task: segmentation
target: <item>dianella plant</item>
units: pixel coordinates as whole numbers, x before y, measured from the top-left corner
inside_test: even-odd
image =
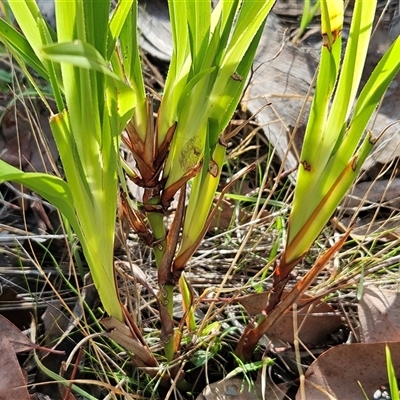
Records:
[[[118,332],[112,337],[135,353],[136,364],[157,372],[157,362],[119,298],[114,276],[113,253],[119,177],[122,187],[126,187],[124,176],[143,188],[143,198],[134,200],[126,192],[121,195],[121,207],[134,229],[147,244],[153,246],[158,270],[158,304],[161,322],[160,337],[164,345],[166,361],[172,361],[180,346],[180,338],[173,320],[173,291],[178,282],[182,292],[187,330],[196,330],[190,287],[181,272],[205,234],[224,159],[228,125],[244,89],[266,19],[275,1],[239,0],[219,1],[213,9],[210,1],[184,0],[170,0],[169,5],[173,42],[173,54],[160,107],[154,110],[152,95],[147,92],[144,84],[138,45],[137,18],[137,1],[122,0],[111,10],[111,1],[77,0],[55,0],[56,24],[55,32],[45,21],[34,0],[9,0],[8,5],[18,26],[18,30],[8,18],[0,19],[0,39],[20,65],[46,103],[36,79],[39,75],[51,84],[57,110],[51,110],[50,124],[59,151],[65,176],[25,173],[0,161],[0,181],[15,181],[27,186],[55,205],[78,237],[105,310],[109,317],[106,326]],[[174,220],[167,231],[163,217],[175,196],[179,198]],[[122,139],[135,159],[135,167],[127,165],[118,155]],[[191,180],[191,193],[186,206],[186,184]]]
[[[163,95],[155,123],[152,116],[151,97],[147,96],[148,107],[137,113],[128,125],[126,142],[137,162],[137,171],[130,174],[131,179],[145,189],[142,202],[146,218],[150,224],[155,243],[154,247],[158,268],[160,317],[162,321],[162,338],[165,344],[167,358],[172,359],[179,347],[179,340],[174,340],[173,309],[173,288],[179,281],[182,292],[189,330],[195,329],[193,316],[190,310],[192,301],[187,284],[181,274],[187,262],[197,248],[207,229],[207,223],[220,176],[225,154],[225,131],[241,96],[251,67],[266,18],[274,2],[240,1],[220,1],[213,10],[209,1],[171,1],[169,5],[174,48]],[[180,194],[174,220],[167,233],[164,223],[164,214],[178,190]],[[185,201],[186,183],[193,178],[187,208]],[[138,224],[137,218],[132,214],[133,226]],[[135,74],[130,80],[138,81]],[[147,121],[147,125],[141,125],[141,121]]]
[[[347,235],[335,246],[319,259],[307,274],[287,295],[283,296],[283,290],[290,277],[290,273],[307,252],[353,183],[363,163],[373,147],[377,136],[366,130],[368,122],[387,89],[400,68],[400,38],[397,38],[378,64],[359,94],[358,93],[376,10],[376,1],[355,1],[349,36],[343,58],[341,33],[343,22],[343,2],[339,0],[325,0],[320,2],[322,23],[322,45],[320,62],[316,86],[301,154],[292,208],[288,222],[288,235],[285,247],[275,267],[273,278],[273,286],[263,314],[247,327],[238,344],[237,354],[244,359],[248,359],[261,336],[296,302],[322,268],[345,241]]]

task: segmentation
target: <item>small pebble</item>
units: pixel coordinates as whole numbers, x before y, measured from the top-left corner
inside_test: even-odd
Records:
[[[390,395],[386,389],[387,388],[382,387],[376,391],[373,395],[373,400],[389,400],[391,399]]]

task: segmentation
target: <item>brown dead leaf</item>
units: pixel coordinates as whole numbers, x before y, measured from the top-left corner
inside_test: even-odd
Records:
[[[43,103],[39,102],[32,103],[28,98],[22,101],[18,101],[6,111],[1,121],[0,146],[0,158],[18,168],[22,168],[24,171],[53,172],[53,160],[57,160],[58,154],[56,146],[49,124],[49,115]]]
[[[54,138],[51,131],[49,123],[49,113],[46,106],[40,101],[36,101],[28,98],[23,98],[12,103],[10,107],[6,109],[0,123],[0,159],[26,172],[48,172],[53,173],[56,167],[55,163],[58,158],[58,153]],[[26,210],[29,206],[35,214],[39,228],[45,231],[55,231],[58,225],[54,228],[45,209],[40,201],[33,201],[19,196],[18,201],[20,207],[23,203]],[[28,189],[18,184],[13,184],[16,190],[25,193],[31,193]]]
[[[393,290],[386,290],[371,286],[365,288],[362,298],[359,303],[358,309],[362,341],[367,343],[380,342],[386,342],[399,341],[400,337],[400,294]]]
[[[124,261],[118,261],[115,263],[118,272],[122,275],[124,279],[131,280],[131,281],[139,283],[146,288],[151,295],[156,296],[156,292],[149,283],[148,278],[140,267],[136,264],[130,262]]]
[[[398,195],[400,190],[400,178],[389,179],[370,181],[364,181],[356,184],[353,188],[351,192],[347,195],[342,204],[341,207],[347,210],[353,209],[357,210],[361,203],[365,206],[376,206],[400,209],[400,199]]]
[[[269,296],[269,290],[264,292],[251,294],[239,297],[234,299],[234,303],[240,303],[246,310],[249,316],[255,316],[261,313],[265,309]]]
[[[298,333],[299,339],[308,346],[317,344],[326,341],[327,336],[339,328],[341,324],[341,318],[331,306],[317,299],[312,303],[312,296],[303,295],[298,305],[297,318],[297,323],[300,329]],[[266,333],[269,337],[278,339],[284,342],[293,343],[294,339],[293,328],[293,319],[295,315],[292,311],[288,311],[279,322],[270,328]],[[249,295],[238,298],[234,301],[241,303],[251,317],[261,313],[267,303],[269,292],[264,292]]]
[[[346,213],[347,217],[334,220],[334,224],[340,229],[347,230],[350,226],[354,226],[351,233],[352,238],[360,240],[369,235],[382,240],[397,240],[400,235],[399,223],[397,213],[400,208],[400,199],[398,195],[400,190],[400,179],[396,177],[392,179],[385,179],[369,181],[365,181],[357,183],[343,201],[340,207]],[[354,214],[363,211],[365,215],[359,216],[354,222]],[[380,212],[376,213],[379,208]]]
[[[372,400],[374,392],[383,385],[387,385],[388,380],[386,367],[385,348],[386,343],[355,343],[350,345],[345,344],[334,347],[323,353],[308,369],[305,375],[305,399],[310,400],[338,399],[365,400],[364,396],[358,382],[359,381],[368,398]],[[400,343],[389,343],[392,360],[395,371],[400,371]],[[301,400],[300,389],[296,396],[296,400]]]
[[[67,400],[76,400],[76,398],[73,394],[70,389],[65,386],[61,384],[58,385],[58,386],[60,397],[60,399]]]
[[[26,305],[21,297],[19,297],[16,291],[9,287],[2,287],[0,297],[0,314],[6,318],[17,327],[22,330],[30,327],[32,317],[30,311],[26,309],[24,309],[24,305]]]
[[[8,340],[12,347],[14,352],[17,353],[33,350],[31,349],[36,348],[38,347],[33,343],[23,334],[19,328],[18,328],[7,319],[0,314],[0,334]]]
[[[375,240],[378,239],[385,242],[399,239],[400,235],[399,219],[397,215],[393,215],[389,218],[383,214],[377,216],[375,212],[374,212],[356,220],[354,225],[354,217],[340,218],[340,220],[334,217],[331,221],[340,231],[345,232],[352,226],[353,228],[350,235],[353,239],[361,241],[368,237],[373,236]]]
[[[232,221],[236,219],[240,224],[244,224],[252,220],[252,214],[247,212],[240,207],[236,207],[235,202],[230,199],[223,199],[220,204],[217,210],[212,219],[209,227],[209,231],[212,231],[216,229],[221,229],[225,230],[232,226]],[[269,215],[265,210],[262,216]]]
[[[108,317],[101,320],[102,325],[109,331],[107,336],[114,340],[119,344],[129,350],[134,354],[133,358],[136,365],[140,367],[159,367],[151,352],[145,344],[139,339],[141,338],[134,337],[134,333],[130,330],[128,326],[124,324],[112,317]]]
[[[29,400],[30,396],[26,386],[26,382],[17,359],[13,346],[9,340],[2,334],[0,334],[0,352],[1,356],[0,371],[0,399],[9,400]]]

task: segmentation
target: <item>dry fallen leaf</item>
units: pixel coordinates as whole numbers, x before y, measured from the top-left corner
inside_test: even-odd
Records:
[[[58,160],[58,154],[56,146],[49,124],[49,117],[46,107],[40,102],[30,102],[28,98],[22,101],[18,101],[11,107],[6,110],[1,121],[0,144],[0,158],[18,168],[22,168],[24,171],[53,172],[53,160]]]
[[[310,400],[322,400],[335,398],[341,400],[349,399],[354,400],[365,400],[365,398],[359,385],[361,385],[366,394],[368,399],[372,399],[374,394],[382,385],[387,386],[388,377],[386,368],[385,347],[386,343],[355,343],[336,346],[323,353],[308,369],[305,375],[305,399]],[[394,370],[400,372],[400,343],[389,343]],[[296,400],[301,400],[300,388],[296,396]]]
[[[21,330],[29,328],[31,323],[32,317],[31,313],[28,309],[24,308],[27,304],[18,294],[15,290],[9,287],[5,286],[1,288],[0,301],[0,314]]]
[[[58,387],[60,395],[60,398],[64,400],[76,400],[76,398],[69,388],[61,384],[59,384]]]
[[[20,329],[13,324],[6,318],[0,315],[0,334],[8,340],[11,345],[14,352],[18,353],[32,350],[38,346],[33,343],[22,333]]]
[[[365,288],[362,298],[359,303],[358,309],[360,324],[360,328],[363,342],[369,343],[376,342],[390,342],[399,341],[400,337],[400,294],[393,290],[386,290],[371,286]]]
[[[101,324],[108,330],[107,336],[114,340],[119,344],[133,353],[133,358],[135,361],[135,365],[145,368],[150,372],[150,367],[158,368],[157,363],[147,346],[142,340],[142,338],[134,337],[134,333],[130,330],[128,326],[112,317],[106,317],[101,320]]]
[[[230,199],[223,199],[219,205],[218,209],[212,219],[208,230],[212,232],[216,229],[221,230],[225,230],[232,226],[232,221],[236,220],[238,223],[243,224],[248,223],[253,218],[252,214],[246,211],[241,207],[237,207],[234,201]],[[268,212],[264,211],[260,217],[268,216]]]
[[[8,339],[0,333],[0,352],[1,356],[0,373],[0,399],[9,400],[29,400],[30,396],[26,386],[26,382],[12,345]]]
[[[27,98],[23,98],[14,102],[5,111],[0,123],[0,159],[26,172],[46,172],[53,173],[55,168],[55,163],[58,158],[58,153],[53,135],[52,134],[49,123],[49,114],[47,109],[42,102]],[[25,210],[29,206],[36,216],[39,229],[46,231],[55,231],[59,224],[53,227],[45,209],[40,201],[27,200],[26,198],[18,197],[18,203],[20,207],[24,204]],[[31,191],[18,184],[13,184],[16,190],[27,193]]]
[[[384,213],[380,213],[377,216],[375,212],[366,215],[357,219],[354,224],[354,217],[340,218],[340,220],[334,217],[331,221],[339,231],[346,232],[352,225],[351,237],[356,240],[361,241],[368,237],[372,237],[376,240],[387,242],[388,241],[398,240],[400,236],[399,216],[392,214],[389,218]]]
[[[376,181],[366,181],[358,183],[354,186],[352,190],[346,197],[341,207],[347,209],[353,208],[355,210],[359,207],[361,203],[365,206],[371,207],[372,205],[384,207],[389,207],[393,209],[400,209],[400,199],[398,195],[400,190],[400,178],[395,178],[393,179],[384,179]]]
[[[328,335],[338,329],[341,325],[341,317],[334,310],[331,306],[319,300],[310,303],[311,297],[307,295],[303,295],[298,307],[297,316],[297,323],[299,328],[298,337],[305,344],[309,346],[321,343],[326,341]],[[278,323],[271,327],[267,332],[268,337],[279,339],[284,342],[293,343],[294,339],[293,328],[293,319],[295,315],[293,312],[287,312]],[[241,303],[251,317],[261,313],[267,302],[269,293],[263,292],[240,297],[234,301]],[[302,304],[307,304],[303,307],[302,308]]]

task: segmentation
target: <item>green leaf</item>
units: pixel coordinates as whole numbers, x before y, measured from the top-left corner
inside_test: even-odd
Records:
[[[288,237],[288,246],[299,233],[302,228],[307,222],[321,200],[322,192],[319,187],[324,183],[328,187],[336,177],[328,177],[329,181],[324,181],[322,175],[326,170],[326,164],[337,139],[338,133],[334,134],[326,130],[326,122],[328,117],[331,97],[338,77],[341,52],[341,40],[339,37],[332,45],[331,51],[325,46],[322,47],[321,58],[314,98],[312,104],[300,158],[301,163],[299,168],[294,200],[290,219]],[[295,250],[293,254],[299,255]],[[301,253],[305,249],[299,249]]]
[[[71,201],[79,224],[77,227],[71,223],[79,238],[95,284],[105,309],[109,314],[122,321],[123,316],[114,277],[113,256],[113,247],[115,232],[115,223],[117,180],[116,174],[117,160],[116,136],[110,133],[111,125],[109,120],[104,120],[103,129],[103,149],[95,150],[97,142],[90,131],[86,139],[93,144],[93,151],[89,147],[83,155],[86,160],[81,157],[72,133],[67,111],[63,112],[52,117],[50,123],[62,160],[71,193]],[[90,163],[91,156],[94,161]]]
[[[238,66],[246,53],[249,47],[260,28],[265,22],[266,17],[276,2],[272,0],[267,0],[263,2],[243,1],[240,9],[238,18],[234,26],[234,30],[229,40],[221,65],[221,71],[219,79],[217,81],[221,85],[214,89],[215,93],[221,93],[225,90],[223,88]],[[247,75],[242,78],[246,79]]]
[[[328,185],[323,186],[325,182],[322,180],[318,182],[324,191],[321,190],[318,202],[314,207],[313,211],[302,225],[298,225],[299,230],[290,236],[290,240],[285,250],[285,259],[289,262],[299,259],[309,248],[322,229],[328,221],[334,211],[350,188],[358,174],[363,163],[369,154],[373,147],[370,135],[367,134],[361,145],[359,150],[340,171],[335,170],[335,175],[328,173],[332,170],[329,168],[327,174],[320,177],[325,180],[333,176],[337,179],[333,182],[330,180]],[[289,227],[292,227],[294,223],[298,223],[298,219],[294,220],[298,215],[292,211],[289,218]],[[307,198],[302,202],[312,201]],[[298,207],[295,212],[301,212]]]
[[[90,70],[94,70],[100,72],[113,78],[119,81],[119,77],[111,71],[101,54],[90,44],[80,40],[76,40],[73,42],[60,43],[46,46],[43,46],[42,51],[43,56],[54,62],[65,63],[78,67]]]
[[[72,206],[73,202],[73,197],[70,189],[67,183],[60,178],[48,174],[40,173],[26,173],[0,160],[0,183],[7,181],[13,181],[26,186],[36,192],[59,209],[62,214],[69,220],[75,231],[79,234],[79,227],[74,210]]]
[[[365,129],[369,120],[395,76],[397,75],[400,69],[400,36],[393,43],[376,66],[362,91],[359,96],[350,125],[350,130],[345,140],[344,145],[351,144],[346,141],[351,140],[353,130]]]
[[[181,94],[184,89],[189,76],[191,60],[189,56],[189,48],[186,9],[186,1],[178,1],[168,0],[171,23],[171,27],[173,43],[173,52],[166,80],[163,98],[160,106],[158,120],[158,142],[159,146],[163,142],[168,131],[174,124],[177,121],[178,105]]]
[[[144,143],[147,132],[147,125],[148,121],[146,96],[141,65],[141,59],[139,53],[137,23],[137,3],[136,1],[128,11],[125,21],[121,31],[120,40],[120,48],[121,56],[124,62],[123,64],[125,75],[133,90],[134,98],[132,105],[134,108],[133,122],[137,132]]]
[[[212,150],[212,152],[206,156],[199,174],[194,178],[183,227],[181,243],[176,256],[176,259],[194,245],[200,241],[206,232],[204,226],[212,206],[220,178],[220,176],[225,159],[226,147],[218,143],[213,147],[209,147],[208,151]]]
[[[331,97],[338,77],[340,64],[341,50],[341,38],[338,38],[332,47],[332,51],[330,51],[324,46],[322,49],[321,58],[317,80],[316,88],[305,135],[304,143],[319,143],[320,146],[304,145],[301,154],[301,161],[306,163],[312,167],[312,174],[304,173],[302,169],[298,173],[303,177],[299,180],[309,178],[310,182],[315,179],[323,170],[332,148],[335,144],[337,139],[336,135],[329,134],[326,129],[326,121],[327,121]],[[321,151],[320,144],[324,149],[325,151]],[[308,184],[303,185],[308,187]]]
[[[210,98],[214,99],[215,103],[211,105],[209,117],[217,119],[219,122],[219,128],[221,132],[225,129],[232,117],[245,87],[250,70],[253,63],[254,59],[266,20],[265,20],[252,40],[247,49],[243,57],[238,64],[232,74],[229,74],[222,93],[218,91],[221,89],[219,79],[223,80],[222,75],[218,76],[214,85],[211,90]],[[236,75],[240,78],[235,78]]]
[[[345,122],[348,118],[352,109],[363,71],[371,34],[376,5],[376,1],[357,1],[353,13],[350,35],[347,43],[345,55],[343,62],[334,100],[333,101],[329,117],[327,121],[327,132],[337,132],[341,130]]]
[[[42,45],[41,37],[37,22],[38,19],[43,19],[43,18],[37,5],[36,1],[32,0],[27,0],[23,1],[17,0],[9,0],[8,2],[13,13],[24,35],[28,41],[31,47],[38,57],[40,58],[40,49]]]
[[[44,64],[46,65],[48,73],[48,79],[50,83],[53,90],[53,94],[58,110],[64,110],[64,100],[62,94],[62,83],[61,69],[59,65],[52,62],[48,60],[44,60]],[[41,34],[42,42],[44,45],[53,44],[53,39],[43,20],[39,18],[38,23],[39,30]],[[40,89],[37,88],[37,91],[40,92]]]
[[[92,204],[92,191],[87,181],[84,179],[85,175],[84,167],[77,149],[76,143],[71,132],[68,112],[65,109],[63,112],[55,115],[50,118],[50,126],[52,130],[63,165],[63,168],[70,186],[74,193],[74,198],[79,196],[80,200],[77,204],[77,206],[87,203]]]
[[[111,4],[111,0],[92,1],[83,1],[85,26],[85,41],[89,43],[101,54],[102,58],[106,58],[108,54],[107,50],[109,29],[108,24]]]
[[[18,57],[42,69],[42,73],[50,82],[57,100],[58,114],[51,116],[50,123],[62,161],[67,183],[59,178],[43,174],[26,174],[2,163],[0,171],[1,179],[14,180],[25,184],[56,205],[70,222],[80,241],[105,310],[119,320],[124,320],[114,276],[113,257],[117,193],[117,175],[119,143],[122,130],[132,115],[134,104],[134,91],[127,85],[121,67],[115,73],[111,70],[108,56],[112,56],[113,66],[118,67],[115,45],[125,20],[127,8],[122,4],[121,12],[117,13],[111,30],[109,23],[110,1],[55,0],[56,19],[58,43],[42,17],[34,0],[11,0],[10,5],[18,23],[27,39],[25,39],[5,23],[0,22],[5,42]]]
[[[109,60],[111,58],[111,54],[114,52],[116,43],[119,37],[126,20],[127,19],[133,4],[134,4],[134,7],[137,7],[137,1],[129,0],[119,1],[112,15],[110,23],[110,36],[108,42],[108,55],[107,59]]]
[[[7,22],[0,18],[0,39],[7,47],[10,50],[45,79],[47,78],[47,72],[41,61],[37,56],[35,52],[27,39],[24,37],[10,25]]]
[[[361,94],[351,121],[347,121],[352,109],[364,65],[376,5],[376,1],[356,2],[350,32],[350,37],[331,107],[328,114],[330,99],[339,70],[340,48],[340,38],[333,39],[331,44],[323,47],[317,85],[303,146],[293,206],[289,222],[288,242],[285,251],[286,261],[290,263],[298,259],[307,251],[334,211],[356,176],[352,171],[357,172],[372,147],[373,143],[368,136],[359,144],[368,121],[395,72],[391,69],[382,80],[375,73],[375,77],[382,85],[374,97],[374,104],[366,99],[368,95]],[[327,7],[322,7],[323,18]],[[370,86],[372,97],[374,92]],[[362,124],[359,119],[363,115]]]
[[[201,1],[191,1],[187,3],[187,9],[188,31],[190,48],[192,63],[191,67],[193,74],[197,74],[201,71],[203,60],[209,44],[210,34],[211,10],[211,2]]]
[[[189,80],[187,84],[184,88],[179,99],[178,110],[183,110],[179,113],[185,116],[190,113],[188,110],[190,106],[192,109],[196,109],[196,106],[191,106],[193,103],[197,105],[197,101],[188,101],[193,99],[197,97],[193,95],[195,87],[199,85],[204,87],[204,78],[211,74],[217,68],[213,67],[205,69],[195,75]]]

